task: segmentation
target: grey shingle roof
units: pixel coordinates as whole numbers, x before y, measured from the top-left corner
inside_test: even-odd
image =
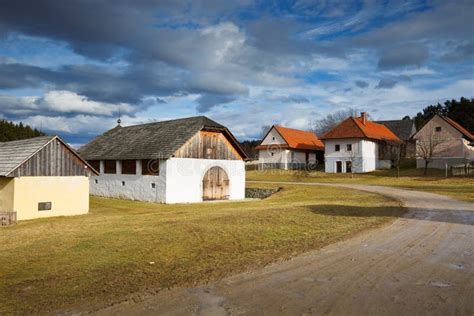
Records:
[[[401,120],[395,120],[377,121],[374,122],[385,125],[388,128],[401,139],[405,141],[410,139],[416,132],[414,121],[409,119],[403,119]]]
[[[0,142],[0,176],[6,176],[39,150],[51,141],[56,136],[43,136],[24,140],[20,140],[7,142]]]
[[[118,126],[97,137],[89,143],[79,149],[81,156],[87,160],[106,160],[145,159],[168,158],[172,156],[182,145],[199,131],[205,127],[211,128],[226,129],[224,126],[204,116],[193,117],[153,123],[124,127]]]

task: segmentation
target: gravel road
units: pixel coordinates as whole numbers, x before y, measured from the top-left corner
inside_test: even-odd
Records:
[[[230,277],[203,287],[174,289],[149,296],[138,302],[127,301],[96,312],[100,315],[155,315],[159,314],[174,315],[293,315],[316,314],[353,315],[474,315],[474,204],[455,200],[435,194],[378,186],[338,184],[338,186],[378,193],[399,199],[409,210],[407,214],[390,225],[297,257],[288,261],[274,264],[258,270]],[[297,183],[301,185],[329,185],[313,183]]]

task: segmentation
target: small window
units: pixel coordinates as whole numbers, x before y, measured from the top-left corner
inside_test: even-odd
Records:
[[[352,152],[352,144],[347,144],[346,146],[346,150],[350,152],[351,150]]]
[[[274,154],[275,153],[271,152],[271,156],[274,156]]]
[[[97,171],[100,171],[100,160],[89,160],[88,162],[92,167],[93,168]]]
[[[275,141],[277,139],[274,137],[272,137],[272,140]]]
[[[126,185],[125,181],[122,181],[122,186],[125,186]]]
[[[435,128],[436,132],[441,132],[442,130],[443,129],[439,126]]]
[[[116,174],[116,161],[114,160],[105,160],[104,163],[104,173],[109,174]]]
[[[338,152],[340,151],[340,146],[341,145],[337,144],[335,146],[335,151]]]
[[[154,189],[156,188],[156,183],[151,183],[151,188]]]
[[[160,169],[159,160],[157,159],[152,159],[148,160],[142,160],[142,175],[149,175],[158,176],[159,174],[159,167]]]
[[[122,174],[135,175],[136,173],[136,161],[134,160],[123,160],[122,163]]]
[[[94,180],[95,184],[98,184],[98,179],[96,179]]]
[[[42,202],[38,203],[38,211],[47,211],[52,209],[52,202]]]

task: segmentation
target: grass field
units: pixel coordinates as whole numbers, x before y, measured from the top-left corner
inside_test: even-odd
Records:
[[[0,229],[0,314],[25,314],[76,310],[122,299],[134,293],[152,293],[169,287],[201,284],[235,273],[269,264],[349,237],[364,230],[380,226],[401,215],[403,211],[397,202],[381,196],[357,191],[326,187],[307,187],[284,185],[282,191],[263,201],[190,204],[192,205],[163,205],[99,198],[92,198],[90,215],[45,219],[21,222],[14,226]],[[271,185],[259,185],[259,187],[275,187]]]
[[[354,174],[353,177],[349,174],[330,174],[319,171],[307,173],[303,172],[277,170],[251,171],[247,172],[247,180],[262,181],[285,181],[308,182],[335,183],[350,183],[380,185],[405,188],[407,189],[424,191],[446,195],[457,199],[474,202],[474,177],[455,177],[445,178],[444,171],[431,169],[426,177],[422,175],[422,170],[418,169],[405,169],[400,171],[400,176],[398,179],[395,170],[382,170],[364,174]]]

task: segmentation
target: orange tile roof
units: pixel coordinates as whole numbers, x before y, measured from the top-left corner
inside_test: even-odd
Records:
[[[323,135],[320,139],[330,139],[353,138],[365,138],[377,140],[382,140],[400,142],[402,141],[391,131],[385,126],[381,124],[375,123],[367,120],[365,124],[358,118],[350,117],[345,120]]]
[[[271,128],[275,128],[285,141],[288,145],[280,146],[282,148],[297,149],[302,150],[324,150],[324,145],[322,142],[314,133],[275,125]],[[259,149],[265,149],[269,146],[261,145],[256,148]]]
[[[447,117],[441,117],[461,133],[470,141],[474,141],[474,135],[458,123],[451,119]]]

